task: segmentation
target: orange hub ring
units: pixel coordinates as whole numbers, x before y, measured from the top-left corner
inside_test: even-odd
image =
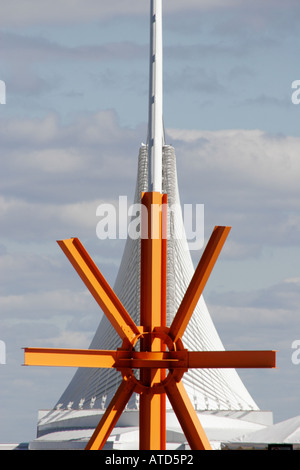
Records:
[[[134,392],[141,394],[143,393],[150,394],[160,394],[165,393],[165,387],[173,378],[178,383],[187,369],[185,367],[179,368],[169,369],[169,373],[165,379],[150,386],[144,384],[138,379],[136,377],[132,368],[119,366],[117,368],[122,374],[124,380],[129,380],[135,382],[135,387]],[[123,344],[119,351],[129,352],[128,357],[126,354],[126,359],[131,359],[132,357],[131,353],[135,352],[134,347],[139,340],[151,335],[151,339],[159,338],[168,349],[170,351],[185,351],[181,339],[179,339],[174,342],[168,333],[170,328],[164,327],[157,327],[151,332],[141,332],[138,336],[137,334],[131,344],[131,348],[128,350],[128,340],[124,340]]]

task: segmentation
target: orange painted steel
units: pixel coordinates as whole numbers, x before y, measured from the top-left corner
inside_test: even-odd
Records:
[[[231,228],[218,226],[219,227],[215,227],[194,274],[177,312],[170,328],[170,335],[174,341],[183,336],[185,330],[201,295],[209,277],[223,246]]]
[[[95,430],[86,447],[85,450],[101,450],[110,435],[133,393],[135,385],[131,380],[123,380],[98,425]]]
[[[258,351],[206,351],[196,352],[190,351],[188,354],[188,362],[187,367],[190,368],[276,368],[276,351],[264,351],[260,350]]]
[[[25,358],[24,365],[46,366],[75,367],[82,367],[111,368],[115,366],[117,359],[118,351],[100,350],[91,350],[69,349],[41,348],[24,348],[24,352]]]
[[[163,194],[162,199],[162,220],[161,235],[162,239],[161,243],[162,247],[161,280],[161,326],[166,328],[167,322],[167,225],[167,207],[168,199],[167,194]],[[160,394],[161,405],[160,403],[161,415],[161,442],[160,449],[165,451],[167,442],[166,441],[166,394]],[[162,368],[160,374],[161,372],[161,382],[165,381],[166,375],[166,370]],[[165,343],[161,340],[161,349],[165,351],[166,347]]]
[[[162,289],[166,274],[165,269],[166,262],[163,258],[164,253],[163,238],[163,194],[156,192],[142,193],[142,205],[147,209],[141,213],[141,225],[143,232],[143,236],[141,240],[141,288],[140,321],[145,332],[151,333],[155,326],[162,326],[163,316],[165,309],[164,304],[166,300],[163,295]],[[162,450],[162,444],[165,440],[166,430],[164,396],[150,394],[146,391],[140,394],[140,419],[139,426],[140,434],[139,438],[141,450]],[[140,372],[140,383],[149,388],[162,381],[163,375],[162,369],[154,368],[142,368]],[[141,351],[161,351],[162,347],[161,339],[148,334],[141,339]],[[146,216],[146,220],[142,218]]]
[[[211,450],[212,448],[195,410],[191,402],[181,381],[177,382],[173,378],[166,386],[166,392],[170,402],[180,424],[190,446],[191,450]]]
[[[181,369],[204,368],[275,368],[276,364],[276,351],[265,351],[261,350],[257,351],[203,351],[197,352],[185,350],[169,351],[160,351],[152,352],[119,350],[115,351],[107,350],[95,350],[47,348],[24,348],[25,352],[25,360],[24,365],[66,367],[110,368],[115,368],[119,370],[126,369]]]
[[[140,332],[137,327],[126,310],[97,267],[77,237],[71,239],[58,241],[59,245],[91,293],[122,339],[128,338],[129,342]]]
[[[210,239],[170,328],[166,326],[167,260],[166,214],[164,210],[167,203],[167,196],[159,193],[142,193],[142,203],[147,209],[147,219],[142,219],[141,260],[141,287],[140,326],[136,325],[77,238],[59,241],[60,246],[124,342],[117,351],[95,350],[36,348],[25,348],[25,365],[116,368],[122,374],[123,380],[86,447],[87,450],[102,449],[133,393],[140,393],[140,449],[166,450],[166,414],[165,401],[167,395],[192,450],[210,450],[211,446],[182,383],[182,377],[189,368],[272,368],[276,366],[276,351],[189,351],[185,349],[181,339],[229,232],[230,227],[215,227]],[[134,369],[140,369],[140,379],[135,378]],[[140,351],[136,351],[135,346],[140,342]]]

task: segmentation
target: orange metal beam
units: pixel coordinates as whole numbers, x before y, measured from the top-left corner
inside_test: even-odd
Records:
[[[162,292],[162,284],[161,280],[163,267],[162,256],[162,194],[153,192],[155,193],[144,193],[142,196],[142,203],[146,208],[147,220],[143,219],[144,212],[142,212],[142,232],[145,236],[141,240],[141,317],[140,322],[146,331],[152,331],[155,326],[161,326]]]
[[[122,413],[131,396],[134,391],[135,385],[131,380],[123,380],[116,393],[99,423],[87,445],[85,450],[101,450],[105,444],[108,438],[116,424]]]
[[[161,326],[167,327],[167,224],[168,226],[167,219],[167,205],[168,201],[167,194],[162,194],[162,218],[161,239],[162,237],[161,244],[161,288]]]
[[[162,410],[161,409],[161,398],[159,394],[155,394],[141,393],[140,398],[139,443],[139,450],[165,450],[161,448],[163,440],[163,423],[161,419]]]
[[[147,192],[142,194],[141,204],[145,206],[146,211],[142,211],[141,220],[142,232],[143,236],[141,240],[141,298],[140,321],[145,332],[151,332],[157,326],[161,326],[162,318],[162,308],[165,297],[162,293],[162,275],[165,269],[165,261],[163,261],[162,224],[163,197],[161,193],[155,192]],[[141,393],[140,398],[140,450],[160,450],[166,433],[164,416],[164,400],[158,395],[154,395],[145,393]],[[162,374],[161,370],[153,368],[148,369],[141,369],[140,376],[140,380],[142,384],[148,387],[152,387],[155,383],[161,382]],[[161,341],[158,337],[153,339],[148,334],[141,342],[141,351],[161,351]],[[147,219],[143,218],[147,213]]]
[[[24,365],[37,366],[57,366],[66,367],[111,368],[115,366],[118,355],[118,351],[98,350],[66,349],[43,348],[24,348],[25,356],[25,360]]]
[[[184,433],[190,446],[191,450],[212,450],[211,446],[204,430],[202,427],[196,412],[189,398],[181,381],[177,383],[173,378],[166,386],[166,392],[170,402],[181,426]]]
[[[199,351],[201,352],[188,351],[188,368],[276,368],[276,351]]]
[[[120,370],[128,368],[131,369],[170,369],[207,368],[272,368],[276,367],[276,351],[189,351],[185,350],[179,351],[154,351],[156,352],[121,350],[116,351],[106,350],[96,350],[45,348],[24,348],[25,356],[25,360],[24,365],[37,366],[85,367],[94,368],[116,368]]]
[[[204,368],[276,368],[276,351],[267,351],[263,350],[255,351],[191,351],[183,350],[181,351],[138,352],[131,353],[130,357],[124,352],[123,356],[119,355],[117,361],[117,368],[150,368],[175,369]]]
[[[166,327],[167,325],[167,231],[167,225],[168,227],[167,218],[167,208],[168,198],[167,194],[163,194],[162,199],[162,251],[161,274],[161,326]],[[160,394],[161,426],[161,443],[160,450],[166,450],[166,393]],[[161,368],[160,373],[162,382],[166,376],[166,370]],[[162,342],[161,346],[162,350],[166,350],[166,345]]]
[[[229,227],[216,226],[210,238],[202,256],[195,272],[187,290],[180,305],[171,325],[169,334],[174,341],[183,336],[183,335],[199,299],[215,264],[231,228]]]
[[[59,245],[95,299],[105,314],[112,324],[119,335],[124,341],[125,337],[130,343],[140,332],[138,328],[130,316],[93,261],[77,237],[72,239],[58,241]]]
[[[150,352],[137,352],[139,351],[130,353],[130,357],[124,354],[118,356],[117,364],[117,368],[130,368],[132,369],[141,368],[150,369],[148,368],[157,369],[167,369],[182,368],[186,368],[187,362],[187,351],[171,352],[164,351]]]

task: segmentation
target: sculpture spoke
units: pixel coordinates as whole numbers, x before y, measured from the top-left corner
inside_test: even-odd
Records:
[[[131,342],[134,337],[139,334],[139,330],[130,316],[95,264],[77,237],[71,239],[58,241],[58,243],[81,278],[121,338],[123,339],[127,338]]]
[[[117,351],[101,350],[95,350],[65,349],[43,348],[24,348],[25,356],[24,365],[70,367],[82,367],[111,368],[115,366],[117,359]]]
[[[276,364],[276,351],[264,351],[261,350],[257,351],[188,351],[188,368],[261,368],[275,368]]]
[[[174,341],[183,336],[185,330],[202,293],[213,268],[228,235],[231,227],[216,226],[211,236],[191,281],[170,327],[170,335]]]
[[[95,430],[93,434],[86,447],[86,450],[101,450],[105,444],[112,431],[126,406],[133,392],[134,392],[135,384],[132,380],[123,380],[116,393],[110,403],[107,409]]]
[[[192,450],[211,450],[211,446],[205,432],[202,427],[196,412],[189,398],[181,381],[177,383],[173,378],[166,386],[166,392],[170,402],[185,435]]]

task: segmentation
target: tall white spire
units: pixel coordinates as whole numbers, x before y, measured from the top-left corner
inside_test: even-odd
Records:
[[[150,23],[150,51],[149,96],[148,142],[148,160],[149,164],[148,177],[148,190],[162,192],[162,156],[163,134],[163,72],[162,29],[162,0],[151,0]]]

